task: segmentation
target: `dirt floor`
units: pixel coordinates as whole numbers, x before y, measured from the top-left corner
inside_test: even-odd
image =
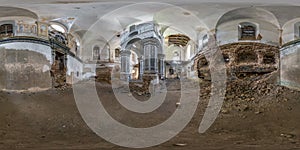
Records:
[[[228,83],[226,98],[221,112],[212,127],[205,134],[199,134],[197,131],[206,106],[207,104],[210,92],[210,83],[207,81],[201,81],[201,99],[197,111],[189,125],[177,136],[164,144],[146,149],[153,150],[167,150],[171,149],[180,150],[231,150],[235,149],[246,150],[296,150],[300,149],[300,92],[292,90],[277,85],[267,76],[254,79]],[[94,150],[124,150],[131,149],[117,146],[103,140],[90,130],[81,117],[75,103],[72,88],[67,88],[63,89],[54,89],[42,92],[30,93],[22,93],[0,92],[0,150],[22,149],[39,150],[79,149]],[[125,124],[136,127],[146,127],[158,124],[170,116],[176,108],[176,103],[180,95],[180,87],[178,81],[174,80],[167,80],[168,94],[163,106],[154,112],[143,116],[131,112],[122,107],[116,101],[111,88],[108,84],[101,83],[97,83],[98,93],[103,97],[102,102],[109,113],[117,120]],[[133,95],[140,99],[147,99],[146,96]],[[176,144],[182,144],[185,146],[176,146]]]

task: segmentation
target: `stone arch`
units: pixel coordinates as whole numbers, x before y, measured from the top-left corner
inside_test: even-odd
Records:
[[[126,50],[126,49],[129,45],[134,43],[135,42],[139,40],[142,40],[143,38],[137,35],[137,36],[132,37],[125,42],[121,44],[121,48],[122,50]]]
[[[282,36],[283,44],[289,42],[299,39],[300,39],[300,18],[295,18],[285,23],[282,28]]]
[[[220,17],[215,28],[216,30],[216,38],[219,45],[222,45],[230,43],[234,43],[239,41],[239,31],[238,27],[241,22],[249,22],[254,24],[258,27],[257,38],[262,40],[258,42],[274,45],[279,45],[279,39],[280,31],[279,33],[280,25],[278,21],[278,20],[274,14],[264,9],[255,7],[249,7],[245,8],[240,8],[232,10],[226,13]]]
[[[138,47],[134,47],[134,44],[137,42],[140,42],[140,46],[142,46],[142,39],[138,37],[134,38],[133,38],[129,40],[128,41],[126,44],[125,46],[124,44],[124,50],[130,50],[134,52],[139,56],[137,57],[141,57],[143,54],[141,50],[142,50],[142,47]],[[133,47],[135,48],[131,49]]]

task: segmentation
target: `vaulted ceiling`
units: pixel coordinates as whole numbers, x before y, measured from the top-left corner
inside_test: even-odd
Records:
[[[185,28],[189,27],[193,30],[201,30],[206,29],[210,30],[215,29],[218,24],[238,18],[245,18],[253,16],[263,19],[272,19],[274,23],[281,27],[287,22],[295,18],[300,18],[300,2],[297,0],[263,0],[250,0],[246,1],[236,0],[224,0],[221,2],[218,0],[188,0],[184,1],[180,0],[153,0],[149,1],[133,0],[124,1],[118,0],[28,0],[24,1],[16,0],[2,0],[0,10],[1,14],[8,15],[7,13],[12,13],[16,15],[21,14],[27,14],[33,16],[36,14],[41,21],[55,21],[65,24],[65,26],[70,28],[70,32],[76,33],[80,36],[83,36],[86,31],[90,29],[93,24],[100,21],[104,26],[102,30],[108,30],[106,34],[117,33],[123,28],[131,24],[153,20],[163,22],[163,24],[172,24],[177,23],[179,28]],[[14,7],[19,8],[14,11],[6,11],[10,7]],[[248,8],[253,8],[254,6],[259,11],[254,11]],[[193,21],[197,17],[198,21]],[[263,11],[263,15],[259,14]],[[190,35],[188,32],[186,35]]]

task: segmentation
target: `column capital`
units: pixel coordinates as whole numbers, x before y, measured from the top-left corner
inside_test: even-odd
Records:
[[[122,50],[120,53],[121,56],[127,56],[131,55],[131,52],[128,50]]]

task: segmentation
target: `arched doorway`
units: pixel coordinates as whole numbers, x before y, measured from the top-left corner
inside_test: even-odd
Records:
[[[130,79],[133,80],[137,80],[141,79],[142,74],[140,74],[144,71],[142,71],[143,67],[142,59],[143,59],[141,54],[142,50],[142,40],[140,39],[134,39],[130,41],[129,41],[126,47],[126,50],[131,52],[129,57],[130,61],[129,63],[130,73]]]

